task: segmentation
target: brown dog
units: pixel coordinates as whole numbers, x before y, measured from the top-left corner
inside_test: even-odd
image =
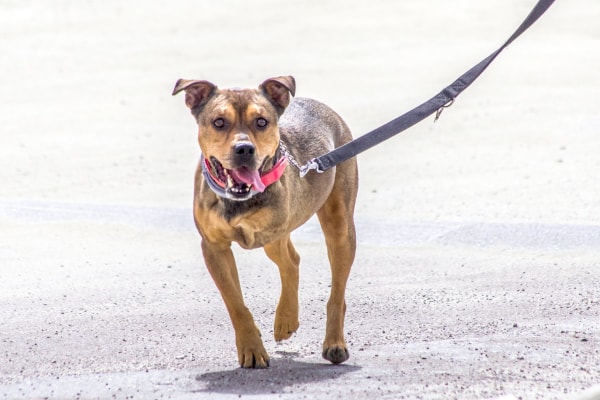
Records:
[[[326,333],[323,345],[323,357],[333,363],[345,362],[349,356],[343,333],[345,310],[345,288],[355,253],[356,244],[353,214],[358,184],[356,159],[351,159],[321,174],[313,172],[301,179],[295,167],[351,140],[351,133],[341,118],[328,107],[314,100],[300,98],[290,101],[295,92],[295,78],[289,76],[267,79],[256,89],[219,89],[208,81],[179,79],[172,95],[185,91],[185,100],[198,124],[198,137],[202,158],[196,173],[193,212],[196,225],[202,238],[202,250],[206,265],[222,296],[234,327],[239,363],[243,368],[263,368],[269,366],[269,357],[263,346],[260,333],[243,299],[236,266],[231,247],[233,240],[246,249],[263,247],[268,257],[277,264],[281,275],[282,290],[275,317],[274,336],[277,341],[288,339],[299,328],[298,313],[299,258],[290,240],[290,233],[317,213],[325,237],[332,274],[331,291],[327,307]]]

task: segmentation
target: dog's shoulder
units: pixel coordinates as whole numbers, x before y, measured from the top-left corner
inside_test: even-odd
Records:
[[[294,99],[279,120],[280,133],[283,140],[288,147],[302,159],[310,159],[352,140],[350,130],[340,116],[332,109],[323,103],[313,99],[300,97]]]

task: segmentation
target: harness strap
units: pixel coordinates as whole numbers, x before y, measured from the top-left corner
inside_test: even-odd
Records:
[[[320,173],[336,165],[353,157],[409,128],[432,114],[436,113],[436,121],[442,110],[452,104],[458,95],[476,80],[502,51],[541,17],[555,0],[539,0],[529,15],[507,41],[497,50],[465,73],[435,96],[412,110],[381,126],[323,155],[313,159],[300,168],[300,176],[304,176],[311,170],[315,170]]]

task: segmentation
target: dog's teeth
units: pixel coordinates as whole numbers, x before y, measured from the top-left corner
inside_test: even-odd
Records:
[[[233,188],[234,184],[233,180],[227,173],[227,187],[229,188]]]

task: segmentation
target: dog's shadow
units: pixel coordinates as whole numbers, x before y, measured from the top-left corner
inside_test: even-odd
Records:
[[[270,394],[283,393],[287,387],[292,392],[294,386],[310,383],[329,381],[344,375],[362,369],[357,366],[344,364],[336,365],[325,363],[316,363],[297,361],[293,359],[298,354],[294,353],[276,352],[280,357],[272,359],[268,369],[249,370],[240,368],[234,370],[210,372],[196,376],[196,381],[203,384],[204,388],[193,391],[205,393],[238,394]]]

